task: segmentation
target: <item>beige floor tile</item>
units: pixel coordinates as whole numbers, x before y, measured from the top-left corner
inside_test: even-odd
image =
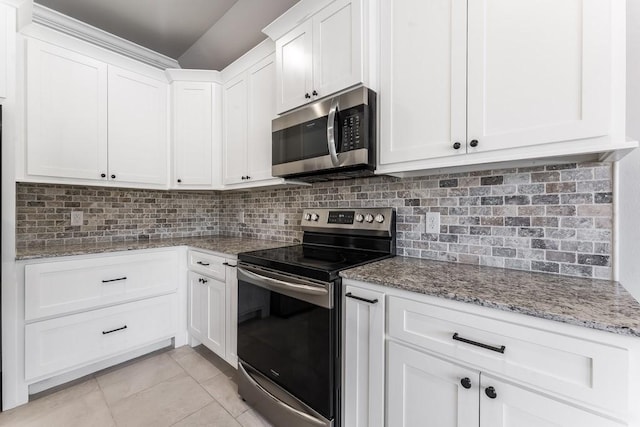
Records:
[[[111,427],[115,424],[102,393],[94,379],[88,381],[34,401],[12,410],[0,414],[0,426],[25,427],[83,427],[87,426],[98,427]]]
[[[174,425],[174,427],[240,427],[240,425],[218,402],[214,401],[212,403],[184,419]]]
[[[192,353],[185,354],[175,358],[176,362],[190,375],[198,382],[202,382],[222,373],[218,368],[217,369],[214,365],[199,354],[195,352],[190,352]]]
[[[201,345],[194,348],[194,351],[198,353],[211,363],[223,373],[228,376],[230,376],[236,372],[236,369],[220,357],[204,346]]]
[[[192,354],[196,352],[195,351],[194,349],[188,345],[183,345],[185,346],[178,347],[171,350],[166,353],[175,359],[188,354]]]
[[[238,416],[237,421],[244,427],[272,427],[274,426],[265,419],[257,412],[251,409]]]
[[[185,375],[184,371],[168,354],[164,353],[138,362],[97,377],[98,382],[102,390],[109,405],[113,404],[132,395],[178,375]]]
[[[237,386],[230,378],[225,375],[218,375],[202,383],[202,386],[233,416],[237,417],[249,408],[245,402],[239,397],[237,390]]]
[[[214,399],[190,376],[178,376],[163,382],[120,401],[111,406],[111,411],[116,422],[120,427],[135,426],[143,426],[156,427],[169,426],[204,407]]]

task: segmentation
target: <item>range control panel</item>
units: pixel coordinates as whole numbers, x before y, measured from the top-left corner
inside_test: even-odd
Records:
[[[395,227],[395,211],[391,208],[372,208],[340,209],[310,208],[303,211],[301,225],[303,229],[323,229],[366,230],[391,232],[392,228]]]

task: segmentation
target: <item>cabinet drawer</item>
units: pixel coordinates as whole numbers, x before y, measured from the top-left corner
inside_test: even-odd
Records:
[[[388,320],[389,336],[460,361],[471,364],[481,370],[512,378],[523,384],[527,384],[621,414],[627,411],[629,360],[628,352],[623,349],[574,337],[546,331],[452,309],[392,296],[388,300]],[[495,350],[484,348],[474,344],[453,339],[455,333],[458,338],[488,345]],[[494,351],[505,346],[504,353]]]
[[[189,269],[219,280],[224,281],[226,276],[225,271],[225,258],[193,250],[189,250],[188,255],[188,259]]]
[[[178,279],[178,260],[176,251],[166,251],[155,253],[131,254],[90,259],[64,261],[25,265],[25,321],[30,321],[42,318],[60,315],[172,292],[176,290]]]
[[[166,295],[143,300],[30,324],[25,326],[25,379],[29,381],[43,378],[74,369],[174,336],[176,329],[176,295]]]

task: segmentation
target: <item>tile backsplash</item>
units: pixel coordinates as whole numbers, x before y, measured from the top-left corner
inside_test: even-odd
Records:
[[[17,184],[18,245],[26,245],[35,241],[99,241],[134,239],[141,235],[150,238],[219,234],[295,242],[301,240],[300,213],[306,207],[395,207],[397,211],[398,255],[596,278],[611,278],[612,214],[612,171],[610,163],[582,163],[435,175],[413,178],[378,177],[317,183],[312,186],[232,192],[188,192],[133,190],[35,184]],[[425,212],[440,212],[440,233],[425,233]],[[84,210],[85,226],[69,227],[70,212],[74,209]]]

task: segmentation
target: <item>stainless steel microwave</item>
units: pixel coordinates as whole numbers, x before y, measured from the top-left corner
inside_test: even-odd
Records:
[[[293,178],[304,181],[314,181],[372,175],[376,164],[376,93],[365,87],[359,87],[329,98],[318,101],[279,117],[272,121],[272,175],[276,177]]]

